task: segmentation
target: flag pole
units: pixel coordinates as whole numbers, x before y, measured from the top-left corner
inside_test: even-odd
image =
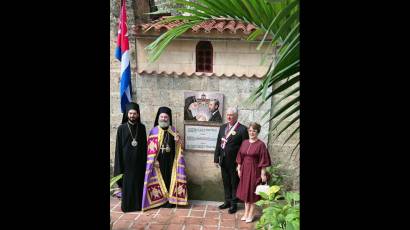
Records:
[[[126,6],[126,0],[121,0],[120,15],[120,19],[118,24],[119,26],[118,31],[117,46],[115,54],[116,58],[121,62],[120,85],[120,101],[121,111],[123,114],[123,119],[122,123],[124,123],[124,119],[126,116],[126,104],[132,102],[132,92],[131,71],[130,52],[129,47],[129,43],[127,23]]]

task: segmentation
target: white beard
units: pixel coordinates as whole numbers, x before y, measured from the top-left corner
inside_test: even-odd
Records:
[[[191,112],[193,117],[195,117],[198,113],[198,108],[194,109],[192,109]]]
[[[158,123],[161,128],[165,128],[169,126],[169,121],[164,122],[166,121],[159,121]]]

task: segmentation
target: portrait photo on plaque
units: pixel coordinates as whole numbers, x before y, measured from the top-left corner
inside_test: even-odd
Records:
[[[214,92],[184,92],[185,105],[184,106],[184,121],[201,121],[218,123],[222,123],[223,105],[223,94]]]

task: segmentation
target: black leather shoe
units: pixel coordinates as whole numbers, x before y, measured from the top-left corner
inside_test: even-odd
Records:
[[[229,208],[228,212],[231,214],[236,213],[237,209],[237,204],[231,204],[233,205]]]
[[[176,205],[175,204],[167,203],[162,207],[167,208],[175,208]]]
[[[225,202],[225,203],[219,206],[219,209],[225,209],[231,207],[230,203]]]

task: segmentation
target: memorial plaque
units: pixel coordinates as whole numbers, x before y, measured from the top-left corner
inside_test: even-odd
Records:
[[[185,125],[185,149],[187,150],[208,151],[212,152],[214,151],[216,146],[219,129],[219,126],[192,125]]]

